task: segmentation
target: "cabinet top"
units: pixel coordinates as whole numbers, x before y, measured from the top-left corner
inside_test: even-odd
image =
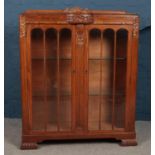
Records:
[[[139,17],[135,14],[129,13],[125,11],[120,11],[100,10],[94,10],[84,9],[77,7],[73,7],[75,8],[67,8],[63,10],[28,10],[21,14],[20,19],[22,25],[23,22],[28,23],[41,23],[60,24],[124,24],[129,24],[127,25],[133,24],[138,22],[139,24]]]
[[[86,8],[74,7],[72,8],[67,8],[63,10],[27,10],[24,12],[23,13],[24,15],[35,14],[57,14],[61,13],[59,14],[70,13],[86,13],[97,14],[112,15],[132,15],[136,16],[135,15],[137,16],[137,14],[133,13],[129,13],[129,12],[122,10],[124,11],[120,10],[90,10]]]

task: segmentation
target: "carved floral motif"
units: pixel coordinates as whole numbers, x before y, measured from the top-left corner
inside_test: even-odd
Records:
[[[136,17],[135,22],[133,26],[133,37],[137,37],[138,36],[139,26],[139,22],[137,18]]]
[[[81,31],[77,32],[76,36],[76,40],[77,44],[81,46],[82,45],[84,44],[84,33],[82,31],[80,32]]]
[[[21,38],[25,36],[25,17],[21,16],[20,19],[20,36]]]
[[[91,13],[90,13],[88,9],[82,9],[78,7],[74,7],[76,8],[70,8],[70,9],[68,8],[63,11],[67,13],[67,22],[71,24],[89,24],[93,22],[93,17]]]
[[[138,33],[138,23],[135,23],[134,26],[133,32],[133,36],[136,37]]]
[[[71,24],[81,24],[79,23],[84,24],[89,24],[93,22],[93,20],[92,15],[88,14],[68,14],[67,17],[67,22]]]

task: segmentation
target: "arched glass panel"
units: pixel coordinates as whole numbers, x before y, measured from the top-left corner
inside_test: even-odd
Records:
[[[72,96],[71,92],[71,84],[72,78],[71,80],[72,60],[72,54],[71,49],[72,45],[71,36],[72,38],[71,30],[66,28],[62,29],[60,31],[59,38],[60,36],[59,49],[59,79],[60,97],[60,116],[59,114],[60,122],[60,130],[70,130],[71,128],[71,100]]]
[[[89,103],[88,108],[89,106],[88,113],[88,128],[91,130],[97,130],[99,126],[99,105],[100,81],[100,61],[101,43],[101,31],[98,29],[91,29],[89,33],[89,51],[88,55],[89,59],[88,58],[89,68],[89,92],[88,96],[89,100],[88,99]]]
[[[114,46],[114,30],[110,29],[106,29],[102,34],[103,35],[102,44],[102,51],[101,70],[100,68],[101,72],[101,93],[100,91],[101,96],[100,105],[101,109],[100,116],[101,129],[104,130],[111,130],[112,128],[112,102],[113,84],[113,75],[114,69],[113,71]]]
[[[44,95],[44,59],[43,61],[44,55],[43,36],[43,32],[41,29],[37,28],[36,28],[31,31],[31,44],[30,42],[31,48],[31,69],[32,87],[32,126],[33,124],[32,128],[35,130],[43,130],[45,126],[45,121],[44,102],[44,98],[43,93]]]
[[[102,71],[101,69],[102,75],[102,86],[101,91],[105,94],[111,94],[112,92],[112,86],[113,82],[112,84],[113,70],[113,66],[114,50],[114,31],[111,29],[107,29],[101,34],[103,35],[102,44]]]
[[[115,129],[124,128],[125,118],[125,109],[126,91],[126,86],[127,62],[126,58],[127,54],[127,50],[128,36],[128,31],[124,29],[121,29],[117,31],[116,38],[116,64],[115,81],[115,105],[114,109],[115,109],[114,115],[115,121],[114,119],[115,125]]]
[[[58,91],[58,79],[57,75],[58,67],[58,57],[57,44],[58,46],[57,39],[57,30],[53,28],[49,28],[51,29],[47,29],[45,33],[45,41],[46,59],[46,96],[46,103],[47,109],[46,113],[47,117],[47,130],[53,131],[57,130],[58,118],[57,107],[58,101],[57,103]]]

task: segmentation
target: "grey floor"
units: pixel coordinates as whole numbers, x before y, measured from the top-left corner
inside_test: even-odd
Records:
[[[20,150],[19,148],[20,144],[21,132],[21,120],[19,119],[11,119],[5,118],[5,125],[4,123],[5,131],[5,140],[4,145],[5,143],[5,147],[4,149],[5,155],[150,155],[151,144],[150,140],[151,134],[150,132],[151,128],[151,123],[146,121],[137,121],[136,124],[137,137],[138,141],[138,146],[130,147],[120,147],[117,143],[101,141],[88,142],[64,143],[52,143],[40,144],[38,149],[36,150]]]

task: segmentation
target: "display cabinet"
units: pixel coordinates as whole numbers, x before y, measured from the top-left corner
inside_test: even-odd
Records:
[[[121,141],[121,145],[136,145],[135,122],[136,81],[137,77],[138,42],[139,20],[138,16],[124,11],[101,11],[76,8],[71,8],[63,10],[29,10],[20,15],[20,40],[21,72],[22,100],[22,142],[21,149],[32,149],[37,148],[37,143],[45,140],[78,139],[93,139],[114,138]]]

